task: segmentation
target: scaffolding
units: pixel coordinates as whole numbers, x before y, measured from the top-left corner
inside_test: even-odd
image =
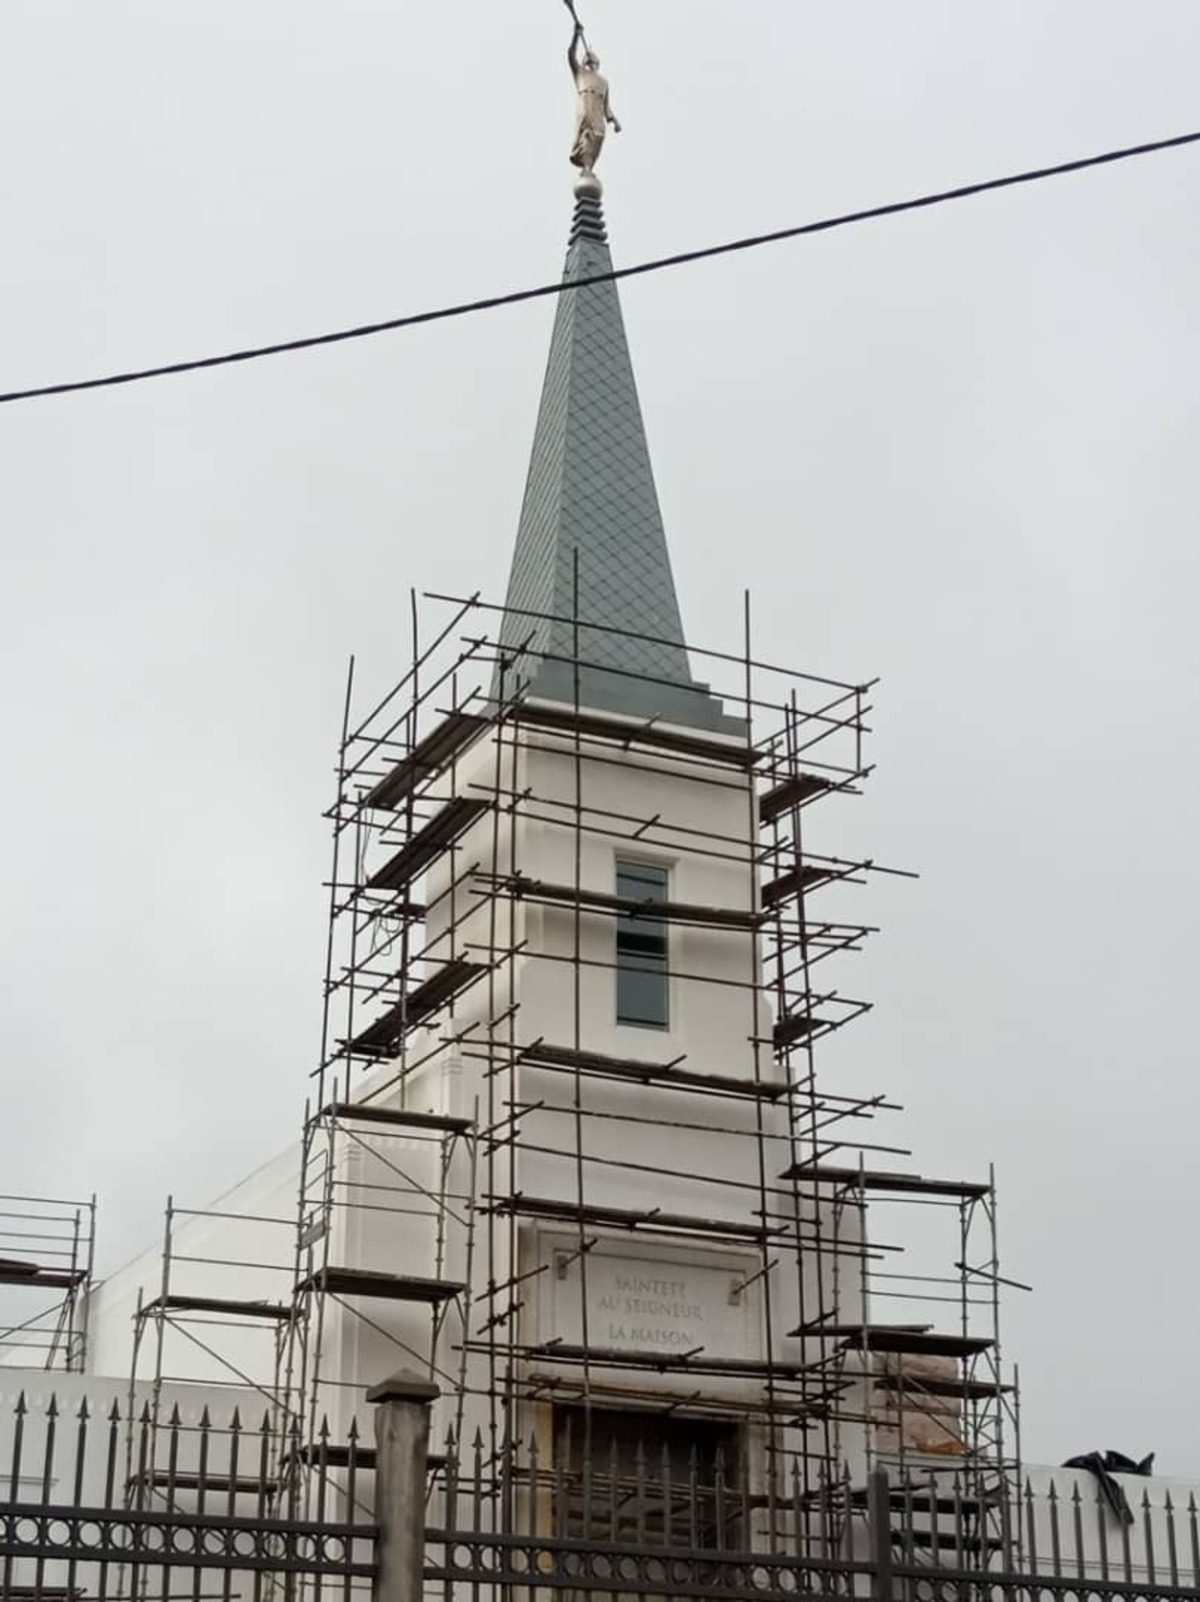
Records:
[[[96,1201],[7,1195],[0,1199],[0,1362],[71,1372],[84,1372],[87,1360],[87,1304],[94,1264]]]
[[[1002,1376],[995,1185],[897,1174],[877,1161],[897,1149],[868,1142],[866,1123],[894,1107],[885,1097],[840,1095],[817,1082],[819,1044],[870,1009],[840,988],[836,971],[876,930],[841,911],[842,891],[891,870],[869,859],[822,854],[809,843],[810,808],[861,792],[871,688],[792,672],[753,658],[747,604],[742,652],[696,652],[744,721],[744,739],[595,710],[578,699],[581,669],[598,635],[622,635],[575,616],[548,620],[573,631],[574,705],[531,697],[528,664],[486,627],[508,613],[475,597],[435,596],[432,641],[415,647],[406,677],[364,717],[354,720],[352,667],[337,769],[324,1038],[316,1075],[318,1119],[424,1116],[443,1143],[439,1187],[425,1186],[439,1224],[432,1280],[417,1272],[429,1249],[418,1246],[396,1283],[360,1283],[362,1294],[430,1302],[428,1373],[454,1395],[454,1428],[473,1422],[499,1462],[505,1443],[542,1428],[547,1408],[587,1419],[620,1410],[723,1422],[742,1431],[768,1536],[788,1461],[798,1460],[810,1498],[827,1497],[848,1457],[919,1473],[951,1469],[983,1503],[1010,1483],[1016,1445],[1016,1394]],[[644,1350],[589,1328],[589,1282],[607,1250],[633,1242],[649,1261],[714,1259],[754,1310],[755,1350]],[[600,1048],[593,1014],[597,977],[618,967],[613,929],[640,918],[667,931],[667,980],[682,1007],[701,989],[746,1019],[737,1070],[717,1071],[683,1053],[655,1055],[648,1031],[634,1056]],[[710,868],[728,889],[724,899],[630,899],[583,865],[596,848]],[[323,1257],[301,1265],[290,1378],[314,1421],[323,1384],[324,1299],[356,1291]],[[946,1274],[904,1276],[895,1265],[901,1246],[867,1226],[900,1202],[942,1210],[955,1219]],[[567,999],[557,1037],[530,1030],[528,992],[539,983]],[[302,1202],[301,1250],[331,1238],[322,1216]],[[711,1151],[716,1138],[733,1157],[701,1172],[687,1165],[688,1150]],[[451,1077],[469,1085],[473,1105],[454,1114],[444,1096]],[[539,1326],[548,1278],[560,1285],[552,1334]],[[691,796],[717,797],[722,824],[697,818]],[[647,784],[677,810],[637,807]],[[876,1310],[900,1294],[906,1319],[896,1322]],[[464,1242],[450,1251],[444,1226],[452,1215]],[[669,1156],[638,1162],[649,1136]],[[330,1183],[325,1158],[310,1193]],[[665,1206],[663,1192],[693,1200]]]
[[[474,1493],[495,1527],[508,1528],[537,1493],[504,1469],[522,1438],[547,1462],[564,1450],[585,1464],[629,1416],[661,1431],[684,1421],[717,1457],[733,1455],[755,1519],[747,1538],[774,1547],[787,1539],[798,1496],[822,1531],[853,1521],[876,1463],[910,1476],[953,1474],[956,1494],[981,1511],[1008,1505],[1019,1446],[1015,1387],[1002,1366],[995,1182],[928,1179],[892,1167],[901,1149],[874,1138],[876,1118],[899,1110],[884,1095],[836,1092],[817,1060],[870,1003],[841,987],[854,957],[877,930],[856,918],[855,895],[889,866],[819,850],[817,813],[862,792],[873,685],[818,678],[755,659],[746,600],[740,651],[691,651],[715,683],[688,690],[727,709],[711,730],[584,705],[584,671],[647,680],[620,663],[632,635],[582,618],[519,614],[528,637],[501,647],[499,623],[515,613],[475,597],[426,596],[430,638],[414,596],[412,664],[393,690],[360,715],[351,663],[336,766],[322,1042],[300,1134],[293,1248],[269,1269],[270,1287],[221,1307],[173,1304],[169,1269],[141,1324],[187,1316],[269,1319],[274,1361],[269,1376],[237,1375],[270,1393],[280,1422],[280,1462],[311,1464],[330,1416],[339,1428],[368,1385],[399,1366],[416,1367],[442,1389],[441,1422],[455,1444],[475,1438],[494,1478]],[[673,1026],[615,1028],[611,1002],[628,949],[649,935]],[[573,644],[552,658],[575,683],[572,703],[530,693],[533,625],[548,621]],[[948,1226],[943,1266],[929,1274],[902,1271],[903,1219],[914,1211]],[[631,894],[613,870],[624,861],[663,864],[664,894]],[[652,1310],[633,1326],[608,1313],[621,1301]]]

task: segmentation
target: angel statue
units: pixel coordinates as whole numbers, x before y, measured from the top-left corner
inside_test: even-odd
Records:
[[[582,26],[576,18],[568,59],[578,94],[578,105],[575,138],[570,160],[581,172],[581,181],[593,178],[595,166],[601,154],[609,124],[619,134],[622,126],[612,111],[608,81],[599,72],[600,60],[587,44]]]

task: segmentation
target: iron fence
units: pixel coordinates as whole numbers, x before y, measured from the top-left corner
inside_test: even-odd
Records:
[[[105,1418],[94,1419],[85,1400],[73,1414],[61,1412],[56,1397],[35,1408],[21,1395],[12,1415],[6,1480],[0,1480],[0,1599],[177,1598],[291,1597],[306,1586],[311,1594],[344,1598],[369,1587],[374,1571],[375,1528],[358,1495],[359,1453],[356,1435],[336,1449],[325,1430],[314,1451],[305,1454],[293,1432],[282,1441],[269,1416],[247,1428],[237,1412],[219,1426],[205,1409],[191,1422],[176,1409],[160,1420],[148,1404],[134,1416],[115,1403]]]
[[[193,1416],[114,1408],[101,1418],[22,1398],[7,1421],[6,1476],[0,1474],[0,1602],[245,1598],[361,1602],[545,1602],[645,1602],[657,1598],[695,1598],[699,1602],[845,1602],[1158,1602],[1200,1598],[1200,1511],[1190,1491],[1175,1496],[1146,1481],[1135,1495],[1069,1472],[1057,1484],[1010,1486],[944,1471],[896,1483],[881,1469],[859,1484],[848,1475],[813,1490],[795,1459],[764,1466],[741,1447],[685,1427],[652,1449],[634,1437],[609,1442],[561,1435],[488,1449],[483,1441],[428,1457],[428,1405],[401,1391],[381,1400],[394,1410],[372,1448],[360,1447],[356,1430],[336,1443],[324,1427],[314,1443],[278,1429],[270,1416],[249,1428],[236,1413],[219,1427],[205,1410]]]
[[[881,1468],[857,1484],[848,1475],[812,1491],[794,1458],[770,1473],[721,1447],[711,1454],[588,1440],[582,1452],[535,1438],[489,1453],[479,1438],[465,1454],[450,1448],[434,1483],[426,1535],[426,1582],[440,1587],[444,1602],[519,1591],[523,1602],[554,1602],[561,1596],[629,1601],[665,1597],[774,1602],[872,1597],[882,1602],[1095,1602],[1200,1598],[1200,1512],[1191,1493],[1180,1502],[1146,1487],[1118,1511],[1107,1488],[1083,1475],[1066,1473],[1060,1485],[1011,1484],[1001,1477],[933,1470],[923,1477],[893,1483]]]

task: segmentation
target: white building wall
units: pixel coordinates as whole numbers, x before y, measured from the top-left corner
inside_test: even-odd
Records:
[[[201,1213],[178,1213],[173,1219],[169,1272],[165,1280],[162,1241],[100,1282],[92,1292],[89,1307],[89,1373],[107,1378],[128,1376],[132,1372],[137,1308],[164,1295],[199,1296],[288,1303],[293,1282],[299,1146],[281,1153]],[[182,1315],[162,1328],[161,1374],[184,1381],[269,1387],[275,1376],[276,1324],[223,1318],[215,1314]],[[154,1318],[144,1319],[137,1354],[137,1376],[148,1380],[155,1372],[158,1331]]]
[[[452,958],[499,961],[448,1010],[409,1037],[403,1059],[351,1074],[347,1098],[475,1119],[484,1134],[516,1125],[519,1141],[441,1142],[352,1125],[337,1140],[329,1233],[314,1246],[313,1262],[467,1283],[467,1293],[447,1303],[436,1328],[429,1308],[402,1300],[324,1298],[319,1406],[338,1435],[362,1407],[363,1390],[403,1366],[432,1374],[444,1391],[434,1431],[495,1427],[487,1340],[509,1341],[509,1324],[489,1325],[503,1298],[489,1299],[487,1282],[528,1274],[514,1333],[519,1346],[581,1342],[586,1317],[589,1342],[638,1349],[644,1340],[700,1346],[712,1357],[796,1360],[819,1355],[789,1335],[800,1317],[795,1246],[784,1234],[770,1249],[769,1282],[754,1239],[678,1238],[587,1224],[590,1251],[581,1262],[575,1224],[519,1218],[516,1228],[488,1208],[515,1193],[574,1203],[582,1174],[586,1204],[668,1211],[752,1228],[767,1218],[785,1224],[793,1204],[778,1177],[790,1160],[782,1105],[592,1078],[580,1079],[583,1170],[576,1168],[576,1077],[528,1065],[489,1074],[489,1038],[516,1048],[539,1041],[729,1078],[773,1080],[769,1009],[753,986],[759,958],[750,932],[669,924],[670,1028],[622,1027],[615,1018],[615,918],[586,908],[577,921],[573,909],[480,894],[500,874],[612,894],[619,856],[665,865],[673,902],[748,912],[756,907],[751,788],[736,767],[607,750],[576,759],[561,739],[528,733],[514,749],[510,732],[478,742],[445,778],[445,795],[521,794],[518,808],[484,814],[414,892],[429,904],[425,974]],[[299,1153],[294,1147],[221,1199],[215,1215],[180,1221],[174,1233],[171,1291],[287,1302],[292,1290]],[[274,1372],[274,1328],[217,1324],[197,1332],[220,1353],[209,1357],[181,1329],[164,1331],[163,1371],[210,1381],[244,1378],[263,1385]],[[109,1278],[92,1299],[93,1370],[127,1373],[136,1300],[161,1294],[161,1258],[156,1249]],[[733,1404],[762,1398],[762,1378],[688,1377],[688,1388]],[[624,1390],[679,1390],[680,1376],[647,1368],[604,1375],[616,1406]],[[641,1295],[658,1310],[625,1307],[640,1278],[670,1289]],[[546,1424],[536,1408],[512,1423],[522,1432]],[[152,1368],[149,1327],[139,1357],[140,1375]],[[841,1450],[857,1450],[852,1430]]]

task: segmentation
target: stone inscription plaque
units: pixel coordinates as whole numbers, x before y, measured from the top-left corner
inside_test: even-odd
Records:
[[[738,1289],[750,1270],[677,1261],[648,1259],[593,1251],[586,1262],[587,1343],[594,1348],[678,1356],[701,1349],[712,1355],[746,1355],[746,1295]],[[579,1261],[562,1252],[555,1254],[555,1323],[562,1338],[574,1344],[583,1340]]]

